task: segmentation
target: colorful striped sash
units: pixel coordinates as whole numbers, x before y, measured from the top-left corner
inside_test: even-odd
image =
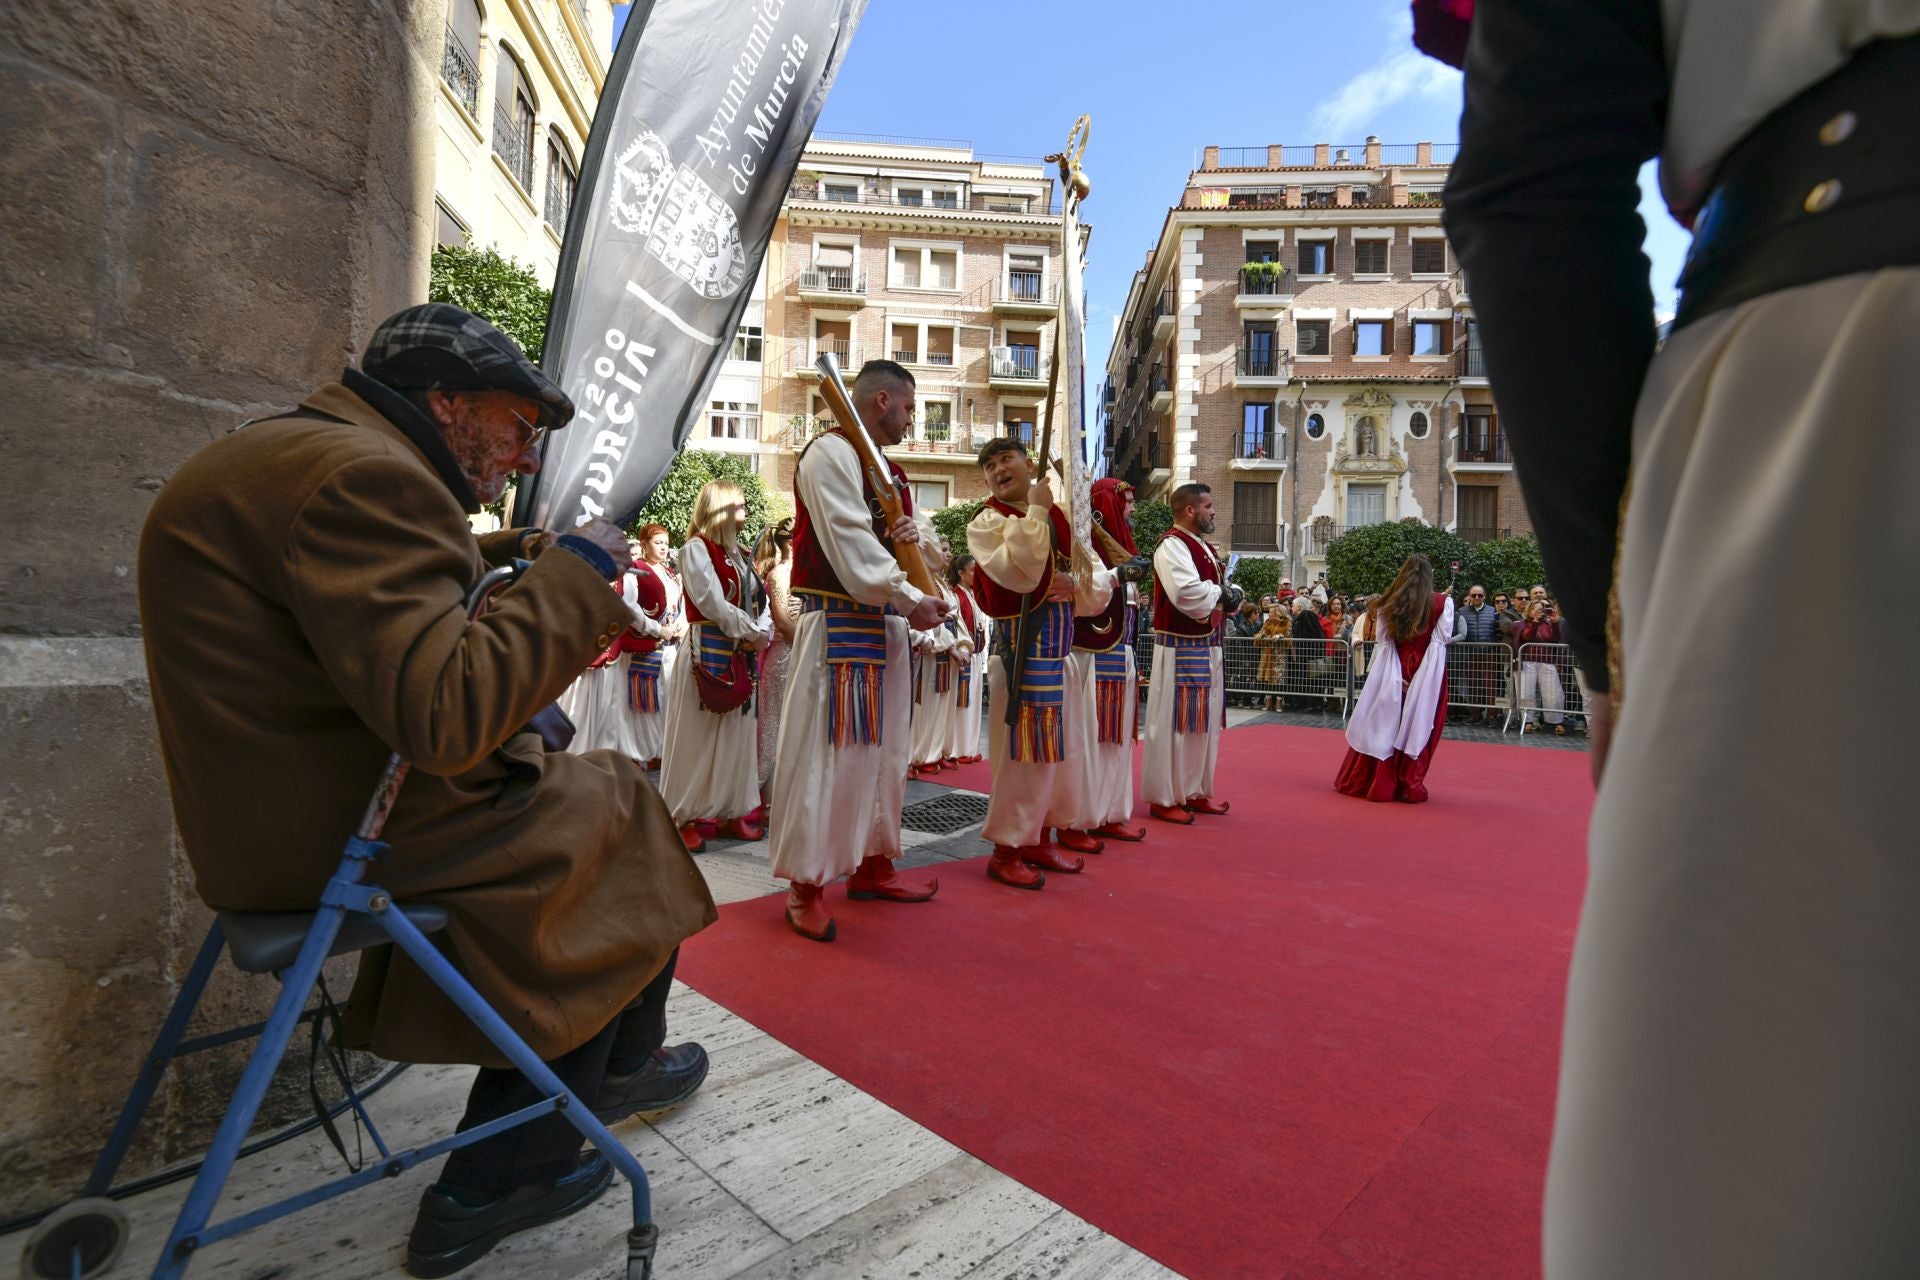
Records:
[[[1098,736],[1100,744],[1119,744],[1127,741],[1126,710],[1128,699],[1128,652],[1124,646],[1093,654]]]
[[[1212,682],[1212,659],[1213,641],[1210,636],[1185,636],[1156,631],[1155,642],[1173,651],[1175,660],[1174,681],[1174,730],[1179,734],[1207,733]]]
[[[657,713],[661,708],[659,687],[663,666],[663,653],[657,649],[651,652],[631,655],[628,671],[628,699],[630,711],[645,714]]]
[[[800,589],[794,593],[802,613],[821,612],[825,628],[826,663],[832,675],[829,709],[829,740],[834,747],[883,744],[883,681],[887,655],[886,620],[891,610],[864,605],[846,596]]]
[[[970,660],[958,664],[957,676],[958,680],[957,706],[963,709],[972,708],[973,664]]]
[[[723,682],[732,678],[732,663],[736,642],[715,623],[708,621],[700,621],[692,624],[693,642],[692,647],[694,658],[708,675]]]
[[[1033,647],[1021,667],[1021,682],[1018,690],[1019,712],[1011,733],[1012,759],[1024,763],[1058,763],[1063,757],[1063,715],[1066,659],[1071,647],[1073,614],[1071,601],[1059,601],[1043,604]],[[1007,671],[1012,669],[1011,655],[1018,623],[996,629],[995,646]]]

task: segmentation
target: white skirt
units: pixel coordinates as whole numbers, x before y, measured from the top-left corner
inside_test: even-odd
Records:
[[[758,807],[757,725],[752,706],[719,715],[701,706],[693,677],[693,662],[688,654],[686,660],[677,662],[667,683],[666,711],[667,721],[658,791],[679,826],[700,820],[722,820],[745,815]]]

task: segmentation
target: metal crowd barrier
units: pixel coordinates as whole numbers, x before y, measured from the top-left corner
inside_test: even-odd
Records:
[[[1578,720],[1583,727],[1587,721],[1583,695],[1575,671],[1574,657],[1570,646],[1563,644],[1528,644],[1520,647],[1517,657],[1517,672],[1515,678],[1515,710],[1522,725],[1538,720],[1553,725]]]

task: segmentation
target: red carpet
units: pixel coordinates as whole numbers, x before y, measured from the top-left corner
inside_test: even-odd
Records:
[[[1191,1277],[1528,1277],[1538,1275],[1540,1190],[1550,1126],[1564,972],[1583,882],[1588,760],[1580,753],[1448,742],[1438,751],[1427,806],[1369,805],[1330,790],[1345,743],[1327,730],[1260,726],[1225,736],[1219,790],[1235,810],[1184,829],[1150,821],[1148,843],[1112,846],[1080,876],[1050,876],[1043,892],[1021,893],[987,881],[978,860],[941,867],[942,895],[924,907],[850,902],[830,891],[841,939],[823,947],[787,932],[773,899],[737,904],[685,947],[678,974],[702,992],[953,1142],[1176,1270]]]

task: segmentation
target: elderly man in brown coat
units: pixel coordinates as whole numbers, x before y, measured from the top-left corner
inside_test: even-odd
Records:
[[[178,826],[207,905],[239,911],[312,910],[391,750],[413,763],[384,833],[394,852],[377,876],[397,899],[439,903],[451,918],[438,943],[485,998],[604,1120],[681,1101],[705,1078],[707,1057],[697,1044],[664,1048],[666,995],[679,942],[715,919],[712,901],[659,798],[632,762],[607,753],[551,753],[527,726],[629,623],[625,605],[609,585],[627,552],[623,533],[602,520],[557,537],[527,529],[474,538],[466,517],[500,495],[510,474],[538,469],[538,438],[572,419],[570,401],[494,326],[454,307],[428,304],[401,313],[380,326],[360,364],[285,415],[256,422],[206,447],[179,469],[151,509],[140,549],[141,612],[155,708]],[[607,1188],[613,1169],[555,1114],[456,1152],[424,1198],[409,1241],[409,1270],[424,1277],[458,1271],[509,1233],[574,1212]],[[348,1038],[391,1060],[480,1064],[462,1129],[508,1114],[537,1096],[409,960],[388,946],[364,955],[351,1003]],[[488,565],[519,555],[537,558],[482,618],[469,622],[462,597]]]

